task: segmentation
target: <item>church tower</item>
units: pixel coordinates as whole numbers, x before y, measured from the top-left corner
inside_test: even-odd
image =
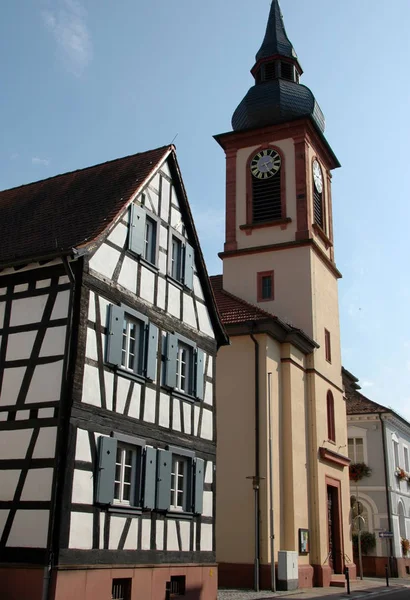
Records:
[[[212,280],[222,317],[231,339],[231,346],[220,350],[218,357],[217,418],[218,436],[217,513],[220,520],[233,518],[231,489],[246,497],[245,485],[233,480],[231,448],[237,447],[244,465],[247,460],[244,436],[251,431],[248,444],[254,444],[256,460],[255,474],[263,479],[258,490],[260,541],[256,553],[262,564],[271,562],[272,550],[269,546],[269,450],[267,438],[271,429],[274,437],[272,485],[275,489],[276,550],[299,552],[299,585],[328,585],[333,574],[341,574],[346,566],[353,572],[349,531],[349,491],[345,404],[342,385],[338,293],[338,280],[341,276],[334,259],[331,183],[331,171],[341,166],[324,135],[325,123],[324,116],[311,90],[300,82],[303,71],[297,55],[287,35],[278,0],[273,0],[263,41],[251,72],[255,82],[233,113],[232,131],[214,137],[226,153],[226,233],[224,249],[220,254],[223,264],[223,276]],[[225,541],[228,534],[221,523],[217,530],[217,554],[222,580],[229,585],[236,581],[223,578],[250,559],[238,550],[249,542],[238,534],[230,549]],[[300,553],[300,532],[308,530],[309,551]],[[256,374],[252,374],[249,366],[252,362],[253,343],[257,343]],[[248,419],[249,429],[234,424],[236,418]],[[252,393],[255,399],[255,417],[250,410]],[[252,391],[248,379],[254,376],[256,384]],[[273,403],[271,420],[268,405],[270,396]],[[250,421],[255,418],[255,439]]]

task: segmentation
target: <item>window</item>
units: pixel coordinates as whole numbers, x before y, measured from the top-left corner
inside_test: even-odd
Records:
[[[132,579],[112,579],[112,600],[131,600],[131,585]]]
[[[158,339],[158,328],[143,315],[124,305],[110,305],[106,361],[124,371],[143,376],[149,379],[155,380],[156,374]]]
[[[135,492],[135,483],[137,479],[136,473],[137,457],[137,452],[135,448],[121,444],[117,444],[116,462],[114,496],[114,503],[125,504],[134,504]]]
[[[164,340],[163,346],[165,351],[162,357],[162,384],[179,392],[193,396],[199,399],[203,399],[204,395],[204,352],[188,339],[182,336],[178,336],[174,334],[168,333]]]
[[[187,505],[188,469],[188,462],[186,458],[177,455],[172,458],[171,484],[170,505],[170,509],[181,511],[187,509]]]
[[[409,457],[408,448],[406,447],[404,447],[404,468],[407,473],[409,472]]]
[[[282,219],[282,169],[280,165],[275,174],[267,178],[260,178],[251,173],[252,193],[252,222],[256,224],[260,223],[269,222]]]
[[[182,281],[182,244],[181,240],[177,239],[176,237],[172,236],[171,251],[171,276],[178,281]]]
[[[274,299],[274,271],[258,272],[257,275],[257,301],[262,302],[272,300]]]
[[[319,226],[323,230],[325,230],[324,209],[324,185],[322,169],[318,161],[315,159],[312,166],[313,172],[313,203],[314,223]]]
[[[363,438],[356,437],[354,438],[348,438],[348,456],[352,463],[361,463],[365,462],[364,459],[364,442]]]
[[[178,233],[175,232],[170,235],[170,239],[168,251],[168,273],[170,277],[182,284],[189,289],[193,288],[194,253],[193,248],[185,238]]]
[[[330,333],[326,328],[325,331],[325,357],[328,362],[331,363],[331,342]]]
[[[399,456],[399,444],[397,441],[393,440],[393,445],[394,461],[394,465],[395,469],[396,469],[400,467]]]
[[[294,68],[292,64],[284,62],[281,62],[281,76],[282,78],[290,81],[294,81]]]
[[[186,590],[186,576],[171,576],[170,582],[167,583],[167,589],[169,589],[171,599],[172,598],[178,596],[185,596]]]
[[[332,392],[329,390],[327,393],[327,414],[328,436],[328,440],[335,442],[335,427],[334,404],[334,400]]]
[[[138,364],[141,352],[140,351],[140,346],[142,323],[135,320],[124,314],[123,325],[121,366],[128,370],[139,372],[140,370]]]
[[[128,247],[131,252],[141,257],[152,264],[156,265],[158,260],[158,249],[157,220],[150,212],[151,217],[147,214],[147,210],[142,206],[137,205],[133,203],[131,207],[130,225]],[[142,198],[145,203],[145,197],[143,194]]]

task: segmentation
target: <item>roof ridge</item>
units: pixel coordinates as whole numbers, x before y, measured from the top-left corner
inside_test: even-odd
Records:
[[[174,146],[171,144],[158,147],[128,155],[119,157],[91,165],[87,167],[78,168],[73,170],[60,173],[51,176],[46,178],[34,181],[9,188],[7,188],[0,190],[0,201],[2,192],[7,192],[24,188],[34,185],[36,185],[55,179],[80,172],[89,170],[119,161],[158,151],[172,148]]]

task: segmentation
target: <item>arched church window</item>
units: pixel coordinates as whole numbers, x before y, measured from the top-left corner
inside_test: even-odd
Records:
[[[315,159],[313,162],[313,203],[314,223],[320,227],[325,232],[324,201],[324,183],[322,170],[319,162]]]
[[[271,147],[267,147],[258,151],[257,153],[251,156],[249,165],[250,169],[252,201],[252,210],[251,221],[256,224],[283,219],[282,208],[283,199],[282,196],[283,161],[281,156],[277,150]]]
[[[328,435],[328,439],[335,442],[335,425],[334,402],[334,398],[332,392],[329,390],[327,393],[327,417]]]

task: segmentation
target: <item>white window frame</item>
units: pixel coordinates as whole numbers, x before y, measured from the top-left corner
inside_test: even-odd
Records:
[[[191,346],[180,341],[178,341],[176,368],[176,390],[185,394],[191,395],[193,390],[193,373],[194,351]],[[183,372],[182,365],[185,365],[185,376]],[[183,386],[183,377],[185,381],[186,389]],[[183,360],[183,353],[186,352],[185,360]]]
[[[347,444],[349,443],[349,439],[354,439],[358,438],[363,440],[363,452],[364,462],[367,466],[368,464],[367,439],[368,430],[364,428],[351,425],[350,426],[348,422],[347,440]],[[347,454],[348,452],[348,444],[347,446]],[[355,457],[357,452],[354,452]]]
[[[144,249],[143,258],[148,262],[154,265],[156,264],[156,245],[157,225],[156,221],[147,215],[145,223],[144,240]]]
[[[170,498],[170,511],[185,512],[187,509],[187,499],[189,480],[189,469],[190,459],[181,455],[173,454],[172,459],[171,479]],[[182,478],[182,490],[177,488],[178,478]],[[182,503],[178,503],[178,494],[182,492]]]
[[[125,311],[124,316],[124,323],[126,323],[126,327],[125,331],[123,323],[122,339],[121,367],[128,372],[139,373],[141,354],[141,348],[142,322],[135,318],[130,316]],[[132,367],[129,366],[129,359],[131,355],[130,347],[131,343],[131,338],[130,331],[132,325],[135,325],[136,335],[134,339],[135,344],[133,356],[134,356]],[[125,355],[125,365],[123,362],[124,353]],[[124,346],[124,337],[125,339],[125,349]],[[124,336],[124,331],[126,332]]]
[[[113,503],[119,505],[133,506],[135,503],[136,481],[137,469],[138,447],[118,442],[117,448],[116,465],[116,471],[114,481],[114,498]],[[131,467],[130,486],[130,496],[129,500],[124,498],[124,491],[126,483],[125,480],[125,467]],[[126,465],[125,461],[127,452],[131,452],[131,465]],[[118,482],[119,486],[119,497],[115,496],[116,492],[115,489]],[[117,481],[117,466],[120,465],[120,476]],[[119,451],[120,453],[120,462],[117,462]]]
[[[171,254],[170,261],[170,274],[172,278],[179,282],[182,282],[183,276],[183,243],[181,239],[173,234],[171,234],[171,239],[170,250]],[[177,252],[173,253],[175,248],[177,248]],[[174,255],[177,254],[177,256]]]
[[[364,459],[364,439],[360,437],[348,437],[348,452],[349,450],[349,443],[351,439],[353,442],[353,454],[352,463],[356,463],[365,462]],[[359,460],[357,456],[357,444],[358,440],[360,440],[362,444],[362,449],[363,460]]]

